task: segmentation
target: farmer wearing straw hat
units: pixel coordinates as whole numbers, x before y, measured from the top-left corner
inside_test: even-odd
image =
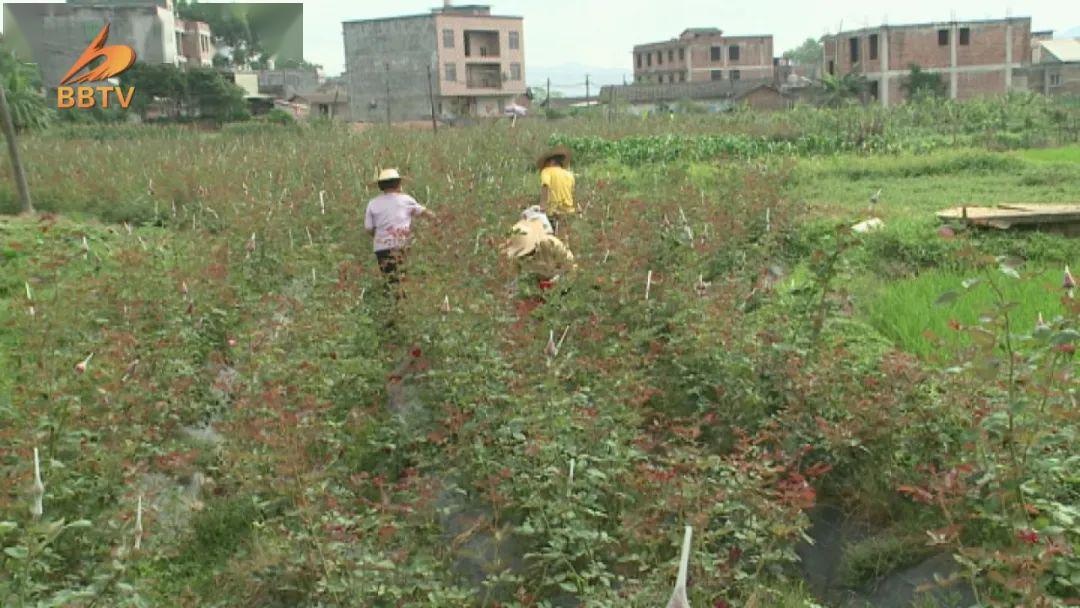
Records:
[[[398,169],[383,169],[378,176],[376,183],[382,193],[369,202],[365,213],[365,228],[373,237],[375,254],[380,269],[388,281],[388,286],[396,287],[400,280],[403,269],[405,254],[411,239],[411,224],[414,217],[422,215],[434,215],[410,196],[402,192],[401,185],[402,179]],[[395,293],[399,298],[401,293]]]
[[[573,216],[577,211],[573,196],[575,181],[573,174],[567,170],[571,159],[571,151],[564,146],[557,146],[546,153],[539,158],[537,164],[540,170],[541,192],[540,201],[557,232],[560,220]]]

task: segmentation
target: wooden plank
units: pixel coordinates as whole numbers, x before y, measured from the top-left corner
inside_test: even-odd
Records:
[[[1037,204],[1017,203],[1000,205],[996,207],[982,207],[974,206],[945,209],[936,214],[941,220],[964,220],[974,224],[985,224],[992,222],[1003,228],[1013,225],[1080,223],[1080,204]]]

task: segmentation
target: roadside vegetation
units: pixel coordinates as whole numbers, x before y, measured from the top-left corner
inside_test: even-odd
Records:
[[[22,138],[38,216],[0,218],[0,540],[0,606],[659,606],[671,592],[684,524],[694,526],[689,595],[694,606],[805,607],[825,604],[808,585],[798,556],[816,508],[827,504],[874,532],[848,549],[840,569],[843,585],[863,591],[881,577],[936,555],[955,555],[958,588],[984,606],[1066,606],[1080,595],[1080,491],[1075,358],[1080,306],[1063,284],[1066,266],[1080,267],[1080,244],[1053,234],[944,230],[932,212],[963,203],[1077,202],[1080,106],[1021,96],[963,104],[931,99],[896,109],[850,108],[647,119],[603,115],[424,132],[269,123],[201,132],[177,126],[63,125]],[[506,261],[498,249],[517,216],[536,199],[535,152],[554,142],[574,147],[581,215],[566,237],[580,268],[543,290],[529,267]],[[404,300],[395,307],[384,294],[361,220],[374,174],[391,165],[409,176],[405,189],[439,213],[439,222],[419,225]],[[44,486],[42,515],[32,517],[35,448]],[[0,213],[17,209],[11,179],[0,180]],[[855,235],[849,226],[874,214],[885,222],[881,230]]]

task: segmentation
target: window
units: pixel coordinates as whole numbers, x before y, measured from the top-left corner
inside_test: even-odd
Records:
[[[684,48],[680,48],[678,52],[679,60],[680,61],[684,61],[685,59],[685,50]]]
[[[444,71],[445,75],[444,78],[447,82],[456,82],[456,64],[452,63],[447,63],[444,67]]]
[[[736,69],[735,70],[731,70],[730,74],[730,78],[733,82],[734,81],[740,80],[741,75],[740,70]]]
[[[510,63],[510,80],[515,81],[520,81],[522,78],[522,68],[520,63]]]
[[[710,54],[710,60],[715,62],[716,61],[720,61],[722,58],[722,47],[711,47]]]
[[[668,59],[669,63],[675,62],[674,61],[674,50],[669,48],[668,53]]]
[[[938,46],[947,46],[949,43],[949,31],[946,29],[939,29],[938,32]]]
[[[657,61],[657,65],[663,65],[663,52],[661,51],[657,51],[656,55]]]
[[[636,56],[636,64],[637,68],[641,68],[643,65],[643,60],[642,55],[643,54],[639,53]]]
[[[518,50],[520,47],[520,36],[519,32],[515,31],[508,32],[508,48],[511,50]]]
[[[871,34],[869,37],[869,59],[874,60],[878,59],[879,47],[879,38],[878,34]]]
[[[443,29],[443,44],[444,48],[452,48],[455,46],[454,37],[454,33],[452,29]]]
[[[969,45],[970,41],[970,28],[965,27],[959,29],[959,45]]]
[[[740,47],[737,45],[729,45],[729,60],[734,61],[738,61],[740,58]]]
[[[1061,83],[1061,79],[1060,74],[1049,74],[1049,86],[1059,86]]]
[[[723,70],[711,70],[711,81],[719,81],[723,80]]]
[[[855,37],[851,37],[849,40],[849,47],[850,59],[852,63],[858,62],[860,58],[859,53],[859,38]]]
[[[646,53],[646,63],[647,67],[651,67],[652,65],[652,54],[650,53]]]
[[[685,82],[686,78],[686,76],[685,72],[680,72],[679,75],[679,81],[681,82]]]
[[[835,73],[835,64],[833,60],[829,60],[828,62],[827,71],[830,75],[834,75]]]

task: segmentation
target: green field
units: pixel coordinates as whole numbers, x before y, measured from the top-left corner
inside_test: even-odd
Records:
[[[246,123],[211,132],[125,125],[62,126],[21,138],[38,215],[0,218],[0,479],[0,595],[6,606],[518,606],[659,606],[671,595],[684,524],[694,526],[689,595],[694,606],[828,606],[796,556],[817,505],[829,505],[874,533],[837,558],[843,584],[860,593],[929,555],[957,554],[965,561],[958,575],[986,606],[1061,605],[1080,591],[1075,345],[1080,309],[1061,286],[1065,266],[1080,267],[1080,242],[1048,234],[963,230],[942,236],[934,211],[960,203],[1076,202],[1080,187],[1075,108],[1040,101],[1004,100],[935,105],[648,119],[604,114],[421,131]],[[580,267],[542,291],[543,267],[506,260],[499,247],[523,208],[536,201],[535,155],[556,141],[575,147],[579,216],[566,237]],[[418,225],[402,302],[387,298],[362,224],[373,175],[388,165],[403,170],[407,190],[440,215]],[[45,490],[41,519],[30,516],[34,448],[39,449]],[[874,213],[886,223],[880,231],[858,236],[848,228]],[[0,186],[0,211],[16,211],[8,175]]]

